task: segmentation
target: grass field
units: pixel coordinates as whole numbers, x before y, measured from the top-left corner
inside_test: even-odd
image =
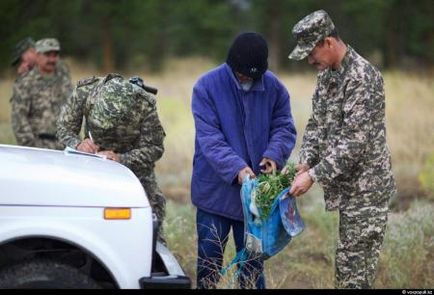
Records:
[[[334,257],[338,222],[337,213],[325,213],[321,203],[315,200],[316,194],[307,195],[305,202],[311,202],[314,204],[300,206],[301,214],[306,225],[305,231],[293,239],[285,249],[275,256],[265,262],[265,271],[268,288],[334,288]],[[434,239],[434,223],[431,216],[434,209],[434,205],[424,201],[415,201],[407,211],[391,213],[389,218],[388,229],[380,259],[375,288],[432,288],[434,284]],[[196,241],[194,208],[190,205],[176,203],[171,200],[168,204],[168,212],[165,228],[169,247],[174,253],[187,273],[194,279],[196,272]],[[224,266],[235,256],[232,238],[230,239],[225,255]],[[222,278],[219,288],[233,288],[233,276],[230,272],[229,275]]]
[[[434,210],[433,195],[422,190],[418,180],[418,175],[430,153],[434,152],[434,79],[420,75],[397,72],[385,72],[387,123],[387,135],[392,154],[394,172],[398,182],[399,195],[392,201],[392,212],[389,219],[388,230],[380,262],[376,284],[376,288],[434,288],[434,226],[432,216]],[[212,63],[204,59],[169,61],[164,72],[157,75],[131,71],[123,74],[127,75],[140,74],[146,83],[159,89],[158,108],[161,120],[167,134],[165,142],[166,151],[163,157],[157,164],[157,178],[169,202],[165,230],[169,245],[189,275],[195,279],[196,249],[195,210],[190,203],[190,180],[194,141],[194,127],[190,109],[191,91],[195,81],[203,72],[213,67]],[[265,263],[268,288],[333,288],[334,256],[338,220],[335,213],[325,213],[321,189],[316,188],[298,201],[306,226],[305,232],[295,239],[280,253]],[[314,89],[315,72],[295,74],[281,73],[279,76],[290,92],[292,111],[298,131],[297,145],[291,159],[296,161],[304,127],[311,109],[311,95]],[[10,98],[13,79],[9,76],[0,80],[0,143],[15,144],[10,125]],[[74,63],[68,59],[74,82],[88,76],[101,74],[91,67]],[[230,241],[225,258],[230,260],[235,254]],[[220,287],[231,289],[230,278],[223,278]]]

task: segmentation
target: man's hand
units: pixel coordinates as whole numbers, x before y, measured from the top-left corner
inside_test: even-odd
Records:
[[[88,138],[85,138],[81,143],[77,145],[76,149],[79,151],[90,153],[97,153],[99,149],[99,146],[97,145],[92,141]]]
[[[30,65],[28,63],[24,62],[22,62],[17,69],[17,73],[21,75],[22,74],[27,73],[30,69]]]
[[[96,154],[100,155],[104,155],[108,158],[106,159],[112,160],[118,162],[120,162],[120,158],[118,154],[110,150],[106,150],[104,151],[99,152]]]
[[[277,167],[277,166],[274,160],[264,157],[261,161],[259,165],[261,167],[265,167],[265,169],[261,169],[261,172],[264,173],[268,174],[273,172],[276,171]]]
[[[305,193],[309,190],[313,183],[313,181],[307,171],[305,171],[295,177],[291,187],[290,194],[296,197],[297,197]]]
[[[256,178],[256,176],[250,167],[246,166],[248,167],[246,167],[239,171],[238,176],[238,183],[241,184],[246,176],[249,175],[251,179]]]
[[[296,167],[296,172],[297,170],[296,176],[297,176],[303,173],[304,172],[308,171],[310,169],[309,165],[305,164],[297,164]]]

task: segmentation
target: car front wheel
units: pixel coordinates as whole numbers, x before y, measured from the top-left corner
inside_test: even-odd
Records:
[[[92,289],[101,288],[92,278],[70,265],[53,260],[43,259],[35,259],[33,260],[24,261],[14,265],[4,267],[0,271],[0,288],[33,289]]]

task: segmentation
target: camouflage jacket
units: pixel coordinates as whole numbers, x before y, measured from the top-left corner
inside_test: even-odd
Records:
[[[382,77],[380,72],[348,46],[348,50],[339,70],[334,71],[327,69],[319,73],[316,89],[312,101],[312,113],[305,130],[300,153],[300,162],[308,164],[311,168],[309,172],[310,176],[323,187],[327,210],[332,210],[349,206],[365,206],[386,201],[394,194],[396,189],[393,175],[391,169],[391,157],[386,141],[385,108],[385,97]]]
[[[91,131],[92,136],[95,143],[100,146],[101,150],[111,150],[119,154],[121,163],[129,168],[138,176],[148,175],[152,174],[155,163],[163,155],[164,149],[163,142],[165,137],[165,133],[158,116],[155,97],[151,94],[138,87],[139,95],[135,105],[130,111],[127,117],[103,136]],[[59,140],[69,147],[76,148],[81,141],[79,134],[81,129],[83,118],[86,123],[89,119],[88,116],[94,104],[94,98],[93,93],[97,92],[99,88],[110,79],[124,79],[116,74],[110,74],[105,77],[94,77],[79,81],[74,90],[72,95],[62,109],[58,124],[58,131],[57,133]],[[87,136],[89,131],[88,124],[84,123],[85,135]]]
[[[13,86],[13,94],[10,101],[12,109],[11,116],[12,127],[18,144],[20,145],[49,148],[53,148],[53,146],[47,146],[47,143],[39,137],[43,135],[55,137],[56,132],[56,126],[61,107],[72,92],[72,85],[69,70],[65,64],[59,61],[55,73],[49,76],[42,75],[37,66],[28,73],[18,77]],[[54,141],[52,142],[57,144],[56,148],[62,148],[59,144]]]

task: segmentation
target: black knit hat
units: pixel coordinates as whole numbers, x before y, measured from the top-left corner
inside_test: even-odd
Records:
[[[234,71],[255,79],[259,79],[264,74],[268,67],[268,48],[266,40],[259,34],[254,32],[245,32],[247,33],[242,33],[235,38],[229,50],[226,62],[231,68]]]

